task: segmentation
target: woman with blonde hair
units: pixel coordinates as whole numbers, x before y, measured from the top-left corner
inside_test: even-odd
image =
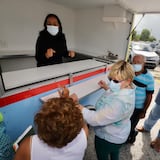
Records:
[[[109,80],[107,84],[103,81],[99,81],[99,85],[106,90],[102,96],[98,100],[95,106],[96,111],[92,111],[80,105],[79,104],[79,108],[82,112],[84,118],[88,124],[94,127],[95,135],[95,147],[97,155],[98,160],[107,160],[111,158],[111,160],[119,160],[119,151],[122,145],[127,139],[131,128],[130,119],[134,109],[135,99],[135,88],[132,83],[134,76],[134,72],[130,64],[122,60],[120,60],[113,65],[108,75]]]

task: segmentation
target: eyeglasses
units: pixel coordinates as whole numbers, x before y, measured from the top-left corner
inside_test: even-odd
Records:
[[[109,80],[114,82],[115,83],[119,83],[123,81],[125,80],[122,80],[118,81],[120,80],[115,80],[109,77],[108,78]]]

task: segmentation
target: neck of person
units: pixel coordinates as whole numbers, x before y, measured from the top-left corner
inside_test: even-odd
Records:
[[[143,73],[144,71],[144,67],[141,71],[137,72],[135,72],[136,77],[137,76]]]

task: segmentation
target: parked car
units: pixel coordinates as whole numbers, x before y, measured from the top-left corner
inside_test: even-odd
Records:
[[[159,57],[156,53],[157,52],[154,52],[152,47],[147,43],[141,42],[132,42],[131,45],[131,47],[129,55],[129,61],[131,62],[133,57],[135,56],[133,55],[139,54],[144,56],[145,58],[145,66],[148,68],[153,69],[159,65],[160,58]]]
[[[157,45],[154,49],[154,50],[158,55],[160,59],[160,45]],[[159,62],[160,64],[160,60],[159,58]]]

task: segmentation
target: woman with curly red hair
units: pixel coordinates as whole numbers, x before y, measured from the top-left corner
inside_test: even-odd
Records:
[[[21,143],[19,148],[16,153],[14,160],[22,160],[20,159],[27,160],[51,160],[49,159],[56,160],[82,160],[87,146],[87,141],[88,129],[84,122],[82,114],[80,110],[76,107],[76,103],[70,98],[53,98],[44,103],[44,104],[39,112],[35,116],[34,120],[37,134],[27,138]]]

